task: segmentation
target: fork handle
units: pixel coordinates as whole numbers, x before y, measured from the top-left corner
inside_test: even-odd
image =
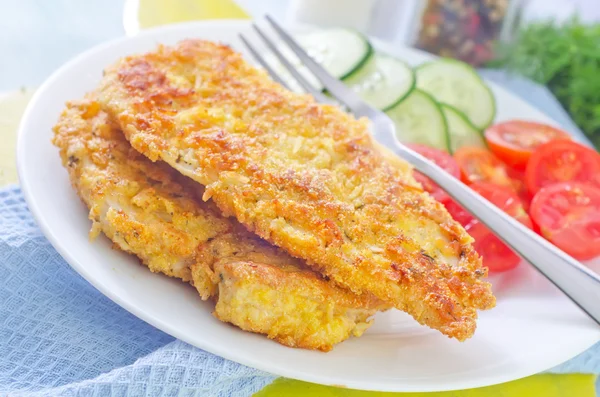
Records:
[[[464,184],[418,154],[400,145],[396,145],[400,155],[415,166],[417,170],[431,178],[435,182],[453,198],[491,230],[517,253],[529,262],[593,319],[600,325],[600,276],[535,233],[484,199]]]

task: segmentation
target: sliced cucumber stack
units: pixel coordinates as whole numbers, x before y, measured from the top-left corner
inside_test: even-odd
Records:
[[[407,64],[399,60],[389,56],[380,54],[375,54],[366,64],[344,79],[343,81],[362,97],[361,98],[371,105],[379,109],[384,110],[390,109],[407,97],[413,89],[416,81],[414,72]]]
[[[440,104],[447,123],[448,129],[450,152],[453,153],[460,147],[465,146],[486,147],[485,141],[481,132],[477,129],[467,120],[465,115],[461,113],[453,107],[445,104]]]
[[[462,62],[449,59],[442,59],[421,65],[416,69],[417,83],[418,88],[430,94],[439,102],[449,104],[464,114],[477,129],[482,130],[491,124],[495,116],[495,102],[491,91],[473,68]]]
[[[392,108],[385,112],[394,122],[396,126],[396,133],[399,140],[404,143],[417,143],[440,149],[445,151],[449,151],[448,133],[446,121],[439,104],[428,94],[418,89],[414,89],[408,97]]]
[[[318,31],[303,35],[296,36],[297,41],[307,52],[314,59],[319,63],[333,76],[343,81],[359,94],[366,102],[379,109],[385,110],[391,108],[405,98],[415,86],[415,75],[413,70],[405,63],[389,56],[374,53],[373,48],[364,35],[351,30],[338,28]],[[318,90],[322,90],[324,86],[320,82],[300,61],[287,46],[281,45],[280,50],[293,66]],[[267,61],[293,91],[304,92],[302,88],[272,53],[268,52],[265,56]]]
[[[384,54],[376,54],[365,36],[355,31],[339,28],[334,28],[296,36],[301,46],[333,76],[341,80],[361,96],[367,103],[386,112],[396,124],[398,139],[402,142],[423,144],[451,152],[463,146],[486,146],[481,131],[491,124],[495,116],[495,102],[491,91],[473,68],[462,62],[450,59],[441,59],[421,65],[414,70],[404,62]],[[288,60],[317,90],[323,90],[323,86],[286,45],[281,45],[281,50]],[[271,53],[266,53],[267,60],[289,87],[298,92],[304,91],[296,81]]]
[[[332,28],[295,36],[298,42],[310,56],[323,66],[332,76],[342,80],[350,76],[365,65],[374,54],[373,48],[365,36],[358,32],[341,28]],[[279,49],[290,62],[316,89],[322,90],[323,86],[317,78],[310,72],[290,49],[284,45],[280,45]],[[291,89],[298,92],[303,92],[302,88],[286,69],[270,51],[265,54],[266,61]]]
[[[298,42],[306,50],[309,55],[319,63],[333,76],[339,79],[343,80],[351,75],[365,64],[370,59],[374,52],[373,48],[366,37],[360,33],[356,31],[340,28],[336,28],[312,32],[312,33],[297,36]]]

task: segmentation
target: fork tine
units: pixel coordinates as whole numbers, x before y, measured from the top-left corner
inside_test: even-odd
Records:
[[[283,81],[280,77],[263,58],[255,48],[242,34],[239,34],[239,37],[243,43],[245,45],[252,55],[259,63],[269,74],[275,81],[282,85],[289,90],[291,90],[288,84]]]
[[[280,37],[298,57],[303,63],[321,82],[328,92],[334,96],[339,101],[346,105],[349,109],[354,111],[358,108],[365,105],[360,97],[343,83],[329,74],[324,68],[311,58],[299,44],[270,16],[266,15],[265,17]]]
[[[252,24],[253,28],[286,69],[287,69],[303,88],[319,102],[326,103],[331,103],[331,100],[324,95],[318,90],[313,87],[304,76],[301,75],[298,71],[281,52],[273,42],[272,40],[268,38],[264,32],[256,25]]]

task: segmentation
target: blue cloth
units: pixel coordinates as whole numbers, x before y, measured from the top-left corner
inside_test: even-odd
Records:
[[[128,396],[249,396],[274,380],[273,376],[223,359],[179,341],[140,320],[105,297],[68,266],[37,228],[17,186],[0,190],[0,396]]]

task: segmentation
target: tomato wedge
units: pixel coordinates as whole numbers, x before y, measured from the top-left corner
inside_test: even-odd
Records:
[[[485,226],[455,202],[451,200],[446,206],[451,215],[462,224],[465,229],[475,240],[473,247],[481,256],[483,260],[483,264],[488,268],[490,272],[503,272],[515,268],[520,262],[520,257],[517,255],[496,236]]]
[[[465,228],[472,222],[476,221],[476,219],[458,203],[452,199],[451,199],[444,203],[445,207],[452,217],[455,220],[461,224]]]
[[[533,198],[530,213],[533,220],[539,227],[543,236],[559,248],[579,260],[590,259],[600,255],[600,188],[587,183],[573,182],[567,182],[550,185],[541,189]]]
[[[516,254],[494,234],[489,231],[484,225],[477,221],[464,228],[475,239],[474,248],[482,257],[484,266],[488,267],[490,272],[503,272],[516,268],[522,259]]]
[[[561,182],[585,182],[596,186],[600,186],[600,154],[589,148],[570,140],[554,140],[538,147],[531,157],[527,165],[525,179],[528,190],[535,195],[542,187]]]
[[[480,182],[469,186],[476,192],[509,215],[518,220],[527,227],[532,228],[532,222],[524,208],[522,203],[517,194],[509,187],[498,186],[491,183]],[[479,222],[472,215],[453,200],[450,200],[445,206],[454,219],[465,226],[473,222]]]
[[[532,199],[532,195],[529,192],[526,186],[525,181],[525,172],[526,171],[508,167],[508,175],[512,180],[513,188],[519,197],[526,211],[528,211]]]
[[[488,182],[493,183],[499,186],[512,186],[512,180],[508,175],[507,166],[489,151],[485,149],[476,147],[461,147],[454,154],[454,158],[458,164],[461,172],[461,178],[465,183],[470,184],[481,182]]]
[[[452,200],[445,205],[452,217],[464,226],[466,231],[475,239],[474,247],[477,252],[482,256],[484,265],[488,267],[491,272],[500,272],[512,269],[518,265],[520,261],[519,257],[484,225],[471,215],[458,204]],[[531,229],[533,225],[520,200],[516,193],[509,187],[498,186],[490,183],[477,183],[469,186],[474,190],[489,201]]]
[[[531,229],[533,227],[531,219],[525,210],[522,202],[516,193],[510,188],[505,188],[489,183],[480,183],[469,186],[475,191],[509,215]]]
[[[458,165],[451,155],[443,151],[423,145],[415,144],[409,144],[408,147],[430,160],[450,174],[459,180],[460,176],[460,171]],[[443,203],[451,199],[450,198],[445,191],[435,184],[431,179],[415,170],[414,175],[415,179],[420,183],[427,192],[438,201]]]
[[[570,139],[569,134],[562,130],[545,124],[520,120],[513,120],[496,124],[488,128],[485,132],[485,137],[489,147],[496,156],[510,166],[519,169],[524,169],[529,159],[536,148],[541,145],[552,140],[559,139]]]

